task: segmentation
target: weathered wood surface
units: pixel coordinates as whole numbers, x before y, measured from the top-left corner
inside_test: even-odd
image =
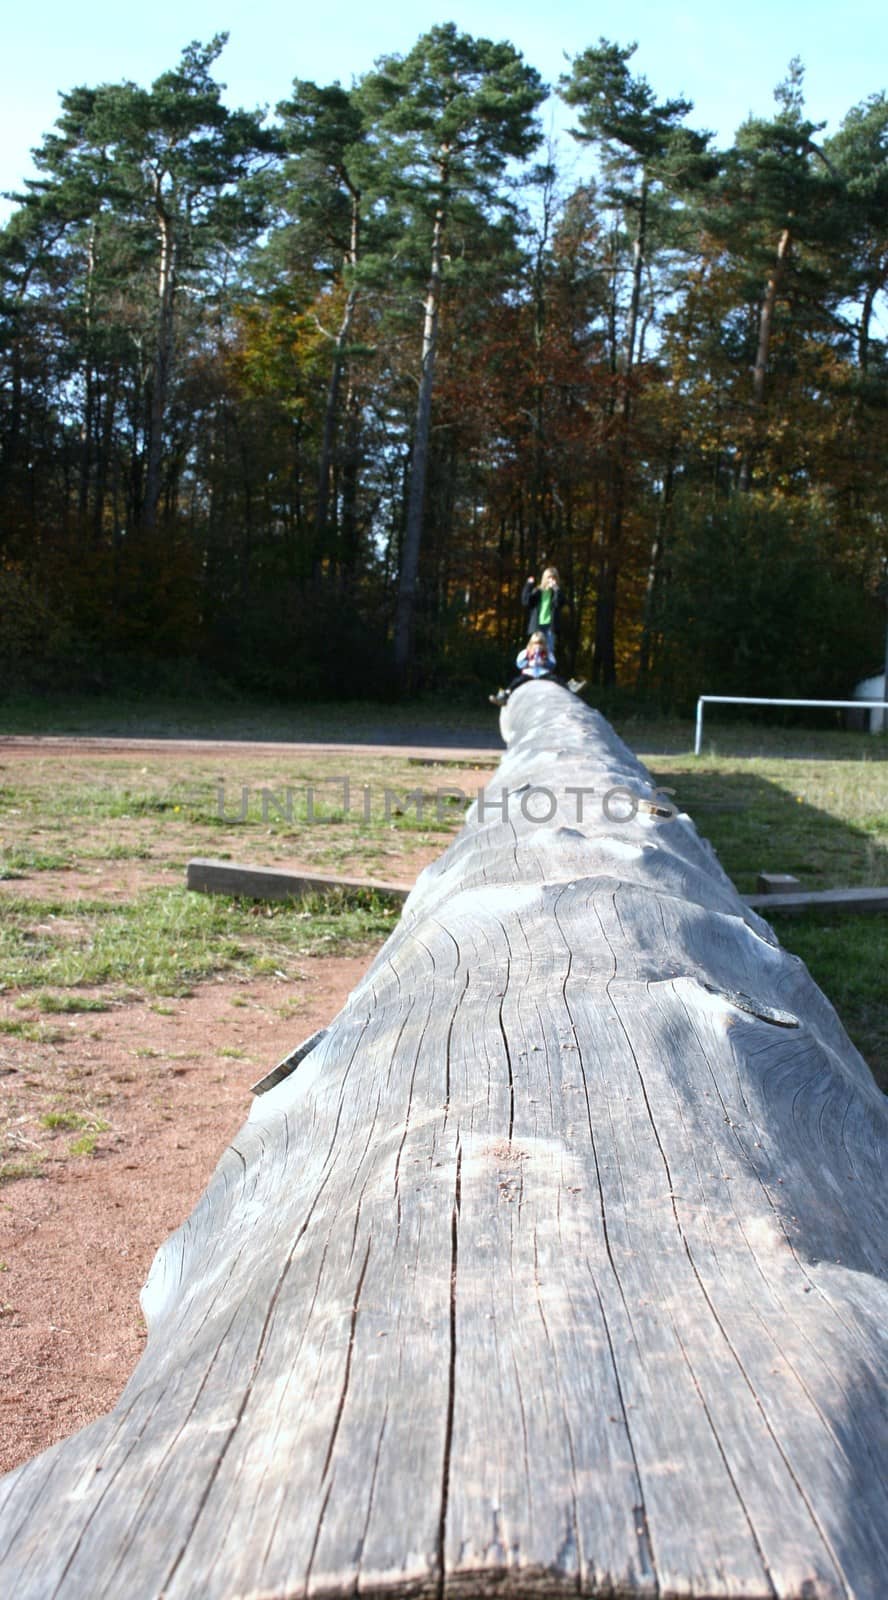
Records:
[[[260,1600],[302,1596],[670,1596],[881,1600],[888,1591],[885,1102],[821,992],[740,899],[690,822],[644,806],[630,822],[607,820],[601,798],[619,784],[649,797],[649,778],[602,721],[556,685],[523,687],[502,716],[509,748],[487,797],[509,790],[509,819],[476,810],[446,854],[423,874],[396,930],[342,1011],[295,1073],[259,1098],[192,1217],[160,1250],[145,1291],[149,1346],[113,1413],[0,1482],[0,1593],[21,1600]],[[595,786],[579,820],[577,787]]]

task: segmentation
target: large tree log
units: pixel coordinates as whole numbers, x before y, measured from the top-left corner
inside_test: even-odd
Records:
[[[396,930],[336,1020],[292,1076],[261,1097],[191,1218],[160,1250],[145,1291],[149,1346],[113,1413],[10,1475],[0,1485],[0,1591],[16,1600],[281,1599],[298,1596],[662,1595],[878,1599],[888,1592],[886,1204],[881,1184],[887,1106],[822,993],[736,893],[687,817],[659,816],[649,777],[604,723],[555,684],[523,687],[503,713],[509,749],[487,796],[445,855],[422,875]],[[630,808],[604,793],[620,784],[653,801],[624,823],[608,818]]]

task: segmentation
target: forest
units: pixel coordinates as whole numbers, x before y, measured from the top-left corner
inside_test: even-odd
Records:
[[[634,67],[635,47],[601,39],[567,58],[560,82],[548,86],[516,48],[439,25],[405,54],[384,56],[348,87],[296,79],[273,115],[225,106],[218,71],[227,36],[193,44],[148,88],[129,82],[71,88],[0,233],[0,682],[40,688],[155,683],[190,674],[250,692],[312,697],[376,696],[441,687],[473,695],[502,681],[522,637],[521,584],[547,563],[557,565],[568,602],[562,667],[651,705],[686,710],[696,693],[840,697],[884,662],[888,558],[888,98],[865,93],[831,136],[806,108],[802,62],[791,62],[770,106],[742,123],[728,149],[695,124],[691,102],[661,95]],[[569,132],[547,140],[542,107],[555,93]]]

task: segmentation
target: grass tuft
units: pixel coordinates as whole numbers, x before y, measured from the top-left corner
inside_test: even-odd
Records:
[[[0,1185],[13,1181],[43,1176],[43,1164],[46,1158],[45,1153],[37,1151],[30,1151],[23,1154],[0,1159]]]
[[[76,1140],[72,1141],[69,1147],[69,1155],[73,1157],[81,1157],[90,1156],[95,1153],[99,1135],[95,1132],[88,1132],[83,1134]]]
[[[65,1035],[56,1029],[49,1028],[40,1023],[15,1019],[0,1019],[0,1035],[19,1038],[31,1042],[43,1044],[59,1043],[64,1039]]]
[[[79,995],[75,993],[61,995],[39,993],[31,1002],[44,1014],[73,1014],[107,1012],[112,1009],[111,1002],[106,999]]]
[[[52,1131],[65,1131],[88,1130],[95,1134],[109,1130],[110,1125],[102,1119],[90,1114],[63,1110],[46,1112],[39,1119],[42,1126]]]
[[[0,853],[0,880],[11,880],[23,878],[32,873],[70,870],[73,864],[71,856],[57,853],[24,848],[16,848]]]

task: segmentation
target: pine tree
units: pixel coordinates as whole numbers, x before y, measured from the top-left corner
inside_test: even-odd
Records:
[[[76,89],[62,96],[62,111],[55,128],[34,156],[41,178],[30,185],[32,204],[66,214],[72,223],[88,223],[95,244],[98,219],[109,213],[129,230],[134,257],[153,258],[153,275],[145,457],[139,521],[146,530],[155,525],[161,491],[165,425],[173,369],[179,288],[186,281],[194,292],[215,251],[234,246],[259,228],[262,210],[246,182],[260,157],[276,148],[273,136],[261,128],[261,114],[227,110],[210,71],[228,37],[221,33],[205,46],[194,42],[183,51],[179,66],[161,75],[148,91],[131,82]],[[96,268],[93,254],[88,273]]]
[[[392,207],[404,209],[411,252],[417,248],[417,233],[425,242],[427,264],[418,391],[412,445],[409,490],[400,566],[394,649],[396,670],[404,677],[411,662],[440,314],[447,263],[447,235],[456,211],[474,206],[482,217],[503,207],[502,180],[509,160],[527,157],[541,140],[535,113],[546,92],[537,71],[526,64],[513,45],[459,33],[453,23],[432,27],[405,57],[385,57],[361,84],[361,98],[387,169],[386,181]]]
[[[643,353],[646,323],[656,314],[653,305],[642,318],[643,289],[655,254],[674,241],[673,209],[679,196],[700,182],[712,169],[708,134],[689,130],[683,123],[694,106],[683,97],[659,102],[645,77],[633,77],[628,66],[637,46],[620,46],[603,38],[573,60],[571,72],[560,80],[564,100],[578,110],[578,125],[570,131],[576,139],[597,149],[602,171],[600,202],[614,217],[611,303],[608,314],[611,378],[609,477],[600,543],[593,673],[597,681],[610,685],[616,678],[615,650],[619,578],[622,565],[631,447],[630,430],[636,389],[635,372]],[[628,294],[622,293],[622,277],[628,276]],[[628,253],[628,275],[622,265]]]
[[[379,228],[372,206],[374,164],[358,94],[336,83],[323,87],[297,78],[291,98],[277,107],[283,122],[283,138],[288,157],[282,177],[285,208],[292,223],[284,231],[284,250],[297,232],[296,250],[311,252],[315,273],[320,266],[325,294],[341,286],[344,296],[335,333],[331,333],[332,352],[318,463],[313,566],[317,572],[324,551],[331,548],[334,518],[330,514],[335,440],[339,421],[340,393],[360,296],[359,266],[367,233],[372,241]],[[353,420],[355,409],[354,393],[350,388],[345,405],[346,416]],[[350,440],[349,476],[353,476],[355,439]],[[346,565],[354,565],[354,539],[346,555]]]

